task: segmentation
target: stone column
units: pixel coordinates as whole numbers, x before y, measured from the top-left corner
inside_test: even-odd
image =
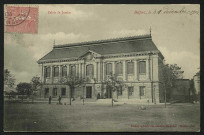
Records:
[[[51,70],[50,69],[50,74],[51,84],[53,84],[53,66],[50,66]]]
[[[113,64],[112,69],[114,75],[115,73],[115,62],[112,62],[112,66]]]
[[[137,60],[134,60],[134,74],[135,80],[138,80],[138,72],[137,68],[139,67],[137,67],[138,63],[137,65]]]
[[[62,76],[62,68],[61,70],[62,66],[62,65],[57,66],[59,67],[59,78],[58,81],[59,79],[58,83],[59,82]]]
[[[79,78],[81,78],[81,63],[79,63]]]
[[[148,81],[149,79],[149,59],[146,59],[146,77]]]
[[[96,62],[93,64],[94,68],[94,77],[93,78],[97,79],[97,66]]]
[[[103,61],[102,65],[103,63],[103,70],[102,74],[103,76],[103,80],[105,80],[105,74],[106,76],[105,69],[105,63]]]
[[[67,66],[67,77],[69,74],[69,64],[65,65]]]
[[[96,81],[98,82],[99,81],[98,74],[99,74],[98,71],[98,62],[96,62]]]
[[[123,61],[123,80],[126,81],[127,80],[126,75],[126,61]]]
[[[137,62],[137,80],[139,81],[140,80],[139,73],[139,60],[137,60],[136,64]]]
[[[103,80],[101,78],[102,75],[101,74],[101,62],[97,63],[99,64],[98,69],[98,75],[99,81]]]
[[[45,68],[42,63],[42,77],[41,75],[42,79],[42,83],[44,83],[45,77]]]
[[[81,63],[81,70],[82,78],[84,78],[84,63]]]
[[[76,65],[76,76],[78,76],[78,64],[74,64]]]

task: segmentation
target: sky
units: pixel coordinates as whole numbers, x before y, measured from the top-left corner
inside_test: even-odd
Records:
[[[87,41],[98,40],[113,38],[133,36],[141,35],[150,33],[150,25],[151,29],[152,39],[165,58],[165,63],[176,64],[181,67],[184,72],[184,78],[191,79],[195,73],[199,71],[200,63],[200,6],[198,5],[140,5],[127,5],[123,4],[115,5],[114,4],[106,5],[101,4],[95,5],[90,5],[38,5],[39,9],[38,16],[38,34],[22,33],[4,33],[4,68],[9,69],[16,79],[16,83],[23,82],[29,82],[33,76],[40,76],[41,70],[40,66],[37,63],[38,60],[52,50],[54,39],[56,45]],[[54,12],[60,12],[60,14],[49,14]],[[69,12],[69,14],[62,14],[62,12]],[[183,11],[178,13],[174,11]]]

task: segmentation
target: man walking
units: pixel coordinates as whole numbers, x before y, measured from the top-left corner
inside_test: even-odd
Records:
[[[49,98],[49,104],[51,104],[51,95]]]

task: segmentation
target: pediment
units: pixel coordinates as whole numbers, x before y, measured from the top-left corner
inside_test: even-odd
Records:
[[[94,59],[99,56],[101,56],[101,55],[93,51],[89,50],[89,51],[82,55],[80,58],[85,59],[88,61],[90,61]]]

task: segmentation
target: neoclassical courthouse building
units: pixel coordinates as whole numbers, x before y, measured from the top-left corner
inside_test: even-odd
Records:
[[[43,88],[41,94],[46,98],[50,96],[54,97],[58,97],[59,95],[63,97],[69,97],[70,94],[69,87],[60,83],[60,78],[65,77],[71,73],[73,73],[82,78],[88,77],[90,81],[82,86],[76,88],[74,96],[77,97],[83,97],[83,93],[86,99],[89,98],[96,99],[97,97],[104,98],[111,98],[110,91],[106,90],[104,82],[110,75],[112,73],[117,75],[118,79],[122,80],[126,87],[120,89],[118,93],[114,92],[113,94],[114,98],[123,99],[132,99],[143,100],[144,102],[157,103],[164,102],[164,90],[162,87],[162,71],[161,73],[164,58],[152,40],[151,34],[138,36],[127,37],[112,39],[74,43],[62,45],[54,45],[53,49],[47,54],[38,61],[38,63],[42,68],[42,74]]]

